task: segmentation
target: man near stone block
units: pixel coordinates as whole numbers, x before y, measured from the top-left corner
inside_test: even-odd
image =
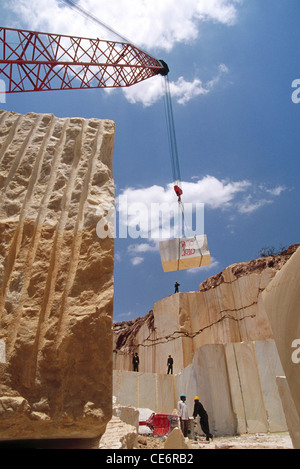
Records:
[[[210,439],[213,439],[213,435],[210,432],[209,428],[208,415],[203,406],[200,402],[198,397],[197,395],[194,399],[194,410],[193,414],[194,420],[199,414],[200,420],[200,425],[202,429],[202,430],[206,436],[206,441],[210,441]]]
[[[177,406],[178,416],[180,420],[181,428],[182,434],[183,432],[184,437],[188,437],[188,429],[189,421],[188,408],[186,402],[186,395],[181,393],[180,398],[180,399]]]

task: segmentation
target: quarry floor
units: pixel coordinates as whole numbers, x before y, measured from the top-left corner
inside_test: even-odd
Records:
[[[210,450],[219,449],[293,449],[293,445],[290,437],[288,433],[275,433],[273,434],[261,434],[249,435],[249,434],[234,436],[215,437],[210,443],[206,442],[204,437],[195,442],[192,442],[192,449],[206,449]],[[138,449],[163,449],[165,438],[155,438],[151,436],[140,435],[138,438]]]

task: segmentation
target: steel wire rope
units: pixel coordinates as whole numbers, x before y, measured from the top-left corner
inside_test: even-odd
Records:
[[[169,141],[171,161],[172,170],[174,183],[177,183],[181,189],[181,178],[177,144],[172,104],[169,79],[167,75],[165,78],[165,105],[167,120],[167,124]],[[184,206],[180,197],[178,201],[179,207],[178,215],[179,231],[178,248],[177,270],[179,270],[180,252],[180,244],[181,234],[183,234],[188,238],[188,231],[192,228],[187,224],[184,210]],[[202,263],[203,255],[201,247],[196,235],[190,237],[193,237],[198,247],[200,253],[200,257],[199,268]],[[181,217],[183,221],[183,233],[179,233],[181,228],[180,219]],[[182,218],[180,212],[180,207],[181,208]],[[185,228],[188,230],[186,234]]]
[[[173,182],[181,188],[181,178],[179,161],[177,144],[174,120],[169,78],[168,75],[164,77],[165,79],[165,93],[164,98],[167,123],[168,135],[170,151],[171,162],[173,177]],[[179,232],[178,249],[177,270],[179,270],[180,252],[180,244],[181,234],[184,234],[187,237],[185,233],[185,227],[189,230],[192,228],[187,224],[184,210],[184,206],[180,197],[178,200],[179,207],[181,208],[183,224],[183,232],[181,233],[179,231],[181,229],[180,218],[180,210],[179,208],[178,218],[179,228],[178,232]],[[196,235],[190,237],[193,237],[198,247],[200,254],[200,258],[199,267],[201,267],[203,255],[200,243],[197,239]]]
[[[170,88],[170,84],[168,75],[165,75],[165,88],[164,99],[167,124],[168,137],[170,150],[171,164],[174,184],[177,184],[181,189],[181,178],[176,136],[173,111]],[[75,10],[84,17],[96,23],[114,35],[123,42],[134,45],[134,43],[123,36],[108,25],[76,3],[72,0],[62,0],[60,1],[68,5],[71,9]],[[178,263],[177,270],[179,270],[180,250],[180,242],[181,236],[184,232],[185,234],[184,225],[187,226],[184,213],[184,208],[180,198],[179,197],[178,202],[179,243],[178,244]],[[181,226],[180,221],[180,208],[181,208],[183,224],[183,233],[180,233]]]
[[[117,32],[98,18],[82,7],[80,6],[72,0],[62,0],[60,1],[66,4],[72,9],[76,11],[86,18],[96,23],[101,26],[114,35],[123,42],[125,42],[133,45],[133,43],[123,36]]]
[[[169,78],[167,74],[164,78],[164,82],[165,86],[164,91],[164,98],[165,110],[167,125],[167,129],[169,145],[171,164],[173,180],[173,184],[177,184],[181,190],[181,178],[179,161],[177,143],[172,102]],[[177,271],[179,270],[179,266],[181,255],[180,245],[181,241],[182,234],[184,233],[184,226],[185,222],[184,215],[183,205],[181,201],[181,197],[178,197],[178,237],[177,260]],[[181,226],[181,219],[183,220],[183,224]]]
[[[181,179],[179,162],[177,144],[175,128],[174,121],[174,117],[172,103],[170,88],[170,84],[169,80],[168,75],[164,77],[165,88],[164,97],[165,110],[167,125],[170,153],[172,172],[174,185],[176,182],[180,187],[181,183]]]

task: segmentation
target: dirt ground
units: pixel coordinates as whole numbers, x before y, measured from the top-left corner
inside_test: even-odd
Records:
[[[191,444],[191,449],[293,449],[292,441],[288,433],[275,433],[273,434],[259,434],[251,435],[249,434],[233,436],[216,437],[208,443],[206,442],[204,437],[200,437],[197,441],[190,440]],[[166,438],[155,437],[151,436],[140,435],[138,438],[138,449],[164,449],[164,443]]]

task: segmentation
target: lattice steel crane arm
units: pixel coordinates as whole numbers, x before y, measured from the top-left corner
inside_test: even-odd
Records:
[[[130,86],[158,74],[164,75],[168,74],[168,67],[164,62],[156,59],[135,46],[129,43],[62,35],[0,27],[0,77],[9,81],[5,92],[10,93],[36,91],[78,89],[125,87]]]

